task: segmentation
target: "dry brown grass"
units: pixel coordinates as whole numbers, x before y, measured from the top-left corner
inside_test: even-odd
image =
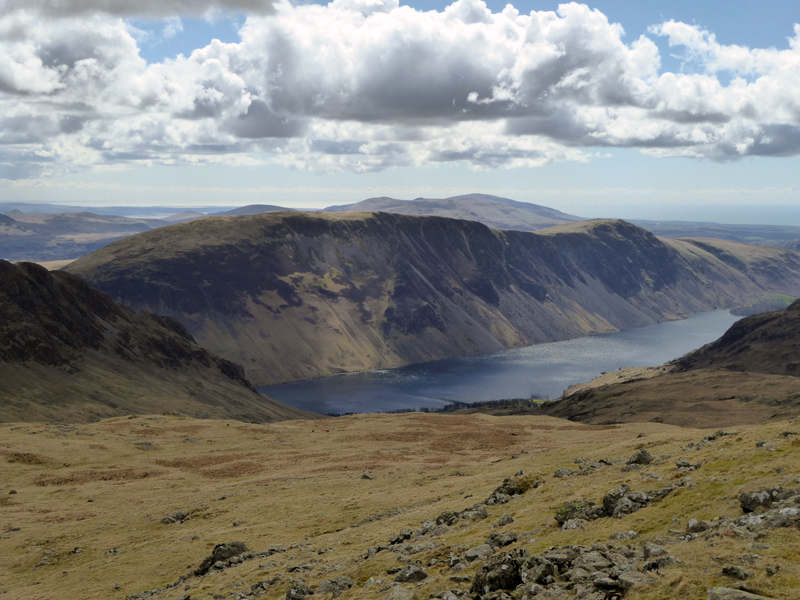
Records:
[[[447,510],[460,510],[484,500],[503,479],[521,470],[544,477],[544,484],[505,505],[490,507],[488,520],[460,524],[436,539],[439,547],[413,556],[427,566],[432,559],[445,559],[454,546],[472,547],[483,542],[503,512],[517,520],[505,529],[533,534],[515,545],[537,554],[552,546],[606,542],[614,531],[638,530],[642,541],[659,541],[683,563],[653,576],[651,585],[633,589],[625,600],[703,599],[708,585],[731,585],[720,569],[747,554],[757,554],[747,585],[777,598],[794,598],[800,582],[796,529],[771,531],[761,540],[726,537],[669,544],[670,530],[684,530],[688,519],[741,515],[737,500],[739,492],[777,484],[791,487],[800,474],[797,446],[779,433],[800,426],[785,422],[746,427],[699,450],[680,449],[710,432],[652,423],[591,427],[548,417],[409,415],[363,415],[324,420],[260,425],[170,417],[114,418],[90,425],[0,424],[0,592],[8,599],[119,598],[169,584],[199,565],[217,542],[242,541],[257,552],[279,543],[290,549],[286,553],[249,561],[218,574],[193,579],[154,598],[172,600],[190,592],[192,600],[248,591],[255,581],[281,576],[265,598],[284,598],[291,577],[304,579],[313,589],[324,579],[347,574],[357,582],[341,599],[384,598],[380,584],[364,588],[370,577],[392,582],[385,569],[402,564],[395,553],[384,551],[369,561],[363,558],[368,547],[385,543],[405,526],[413,528]],[[585,530],[561,532],[552,515],[565,500],[587,497],[597,502],[605,492],[625,482],[644,491],[676,481],[674,460],[681,456],[704,465],[689,475],[695,483],[622,520],[603,519],[586,524]],[[640,448],[672,457],[638,471],[622,472],[619,465],[605,467],[589,475],[555,479],[554,469],[574,466],[577,457],[624,459]],[[425,568],[430,576],[420,584],[406,584],[419,600],[446,589],[468,589],[469,583],[450,581],[454,573],[441,564]],[[191,516],[185,523],[165,525],[159,519],[175,510],[187,510]],[[291,574],[288,569],[305,563],[309,571]],[[767,576],[766,566],[780,566],[777,575]],[[755,447],[760,438],[769,441],[772,449]],[[662,481],[642,481],[646,474],[658,475]],[[477,565],[456,575],[473,576]]]

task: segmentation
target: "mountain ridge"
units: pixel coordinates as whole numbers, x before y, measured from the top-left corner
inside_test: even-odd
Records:
[[[129,306],[178,318],[205,348],[243,365],[249,378],[259,386],[350,371],[390,367],[640,326],[683,317],[692,312],[732,306],[763,295],[765,284],[800,296],[800,254],[769,247],[726,246],[725,252],[738,251],[739,268],[685,240],[660,241],[647,231],[625,222],[602,220],[575,223],[540,232],[498,231],[473,221],[376,213],[305,213],[296,211],[243,217],[213,217],[163,228],[121,240],[65,267]],[[765,264],[774,280],[760,280],[744,272],[749,264]]]

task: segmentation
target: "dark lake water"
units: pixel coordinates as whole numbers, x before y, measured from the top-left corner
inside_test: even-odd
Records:
[[[739,318],[725,310],[695,314],[687,320],[667,322],[636,329],[502,351],[490,354],[443,360],[398,368],[335,376],[274,386],[262,387],[259,391],[287,404],[317,413],[380,412],[411,408],[440,408],[454,401],[469,402],[515,398],[557,398],[570,385],[589,381],[603,372],[615,371],[622,367],[655,366],[676,358],[718,338]]]

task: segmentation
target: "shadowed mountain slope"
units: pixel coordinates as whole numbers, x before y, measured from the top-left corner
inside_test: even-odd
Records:
[[[52,272],[31,263],[12,264],[0,260],[0,421],[86,421],[125,414],[176,411],[198,417],[230,418],[260,422],[309,417],[308,413],[283,405],[253,391],[240,366],[215,356],[197,345],[177,321],[152,314],[136,313],[89,286],[79,278],[63,272]]]
[[[510,230],[532,231],[564,223],[582,221],[582,218],[543,206],[485,194],[474,193],[442,199],[429,199],[419,198],[411,201],[394,199],[386,197],[373,198],[349,205],[332,206],[322,210],[328,212],[377,211],[408,215],[427,216],[437,216],[476,221],[497,229]]]
[[[662,242],[646,231],[623,221],[592,221],[565,225],[539,232],[497,231],[475,222],[434,217],[418,217],[378,213],[321,213],[283,212],[244,217],[213,217],[164,228],[121,240],[66,267],[129,306],[177,318],[207,349],[243,365],[250,381],[263,385],[350,371],[390,367],[646,325],[695,312],[736,305],[763,294],[765,287],[800,296],[800,256],[786,249],[739,247],[739,268],[688,241]],[[762,261],[781,267],[774,283],[747,275],[747,264]]]

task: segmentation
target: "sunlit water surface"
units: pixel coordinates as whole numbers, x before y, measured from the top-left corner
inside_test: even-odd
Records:
[[[259,391],[287,404],[306,410],[326,414],[393,411],[398,409],[441,408],[453,401],[469,402],[515,398],[556,398],[570,385],[589,381],[603,372],[615,371],[622,367],[656,366],[680,356],[718,338],[739,318],[725,310],[695,314],[689,319],[618,332],[501,351],[490,354],[443,360],[398,368],[329,377],[274,386],[261,387]]]

